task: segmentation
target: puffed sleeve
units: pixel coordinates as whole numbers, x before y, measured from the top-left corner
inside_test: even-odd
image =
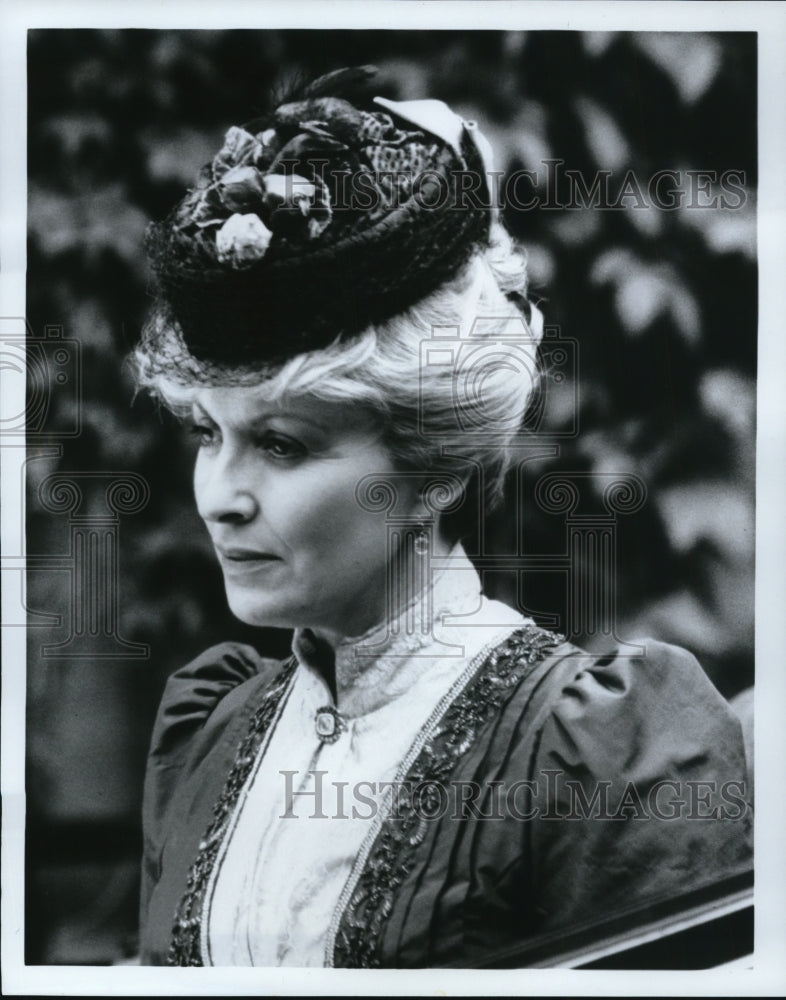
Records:
[[[645,639],[643,655],[588,658],[559,694],[538,735],[533,776],[539,787],[540,818],[530,827],[534,906],[541,931],[609,916],[622,908],[670,897],[743,870],[751,865],[751,810],[746,798],[744,742],[738,720],[690,652]]]
[[[228,731],[240,721],[251,691],[274,675],[281,666],[280,662],[263,658],[250,646],[228,642],[212,647],[170,676],[165,687],[153,730],[145,778],[142,815],[144,855],[143,859],[140,918],[144,928],[151,893],[160,875],[160,864],[164,843],[176,809],[176,794],[187,778],[227,736]]]

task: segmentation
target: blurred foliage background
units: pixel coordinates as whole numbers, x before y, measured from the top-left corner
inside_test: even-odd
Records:
[[[140,843],[139,811],[145,755],[156,705],[167,675],[214,641],[236,636],[278,656],[289,647],[286,634],[246,629],[226,609],[220,574],[192,505],[189,449],[178,425],[135,392],[125,362],[149,301],[142,241],[147,220],[162,217],[219,147],[226,127],[258,115],[273,86],[297,71],[309,76],[361,62],[379,66],[378,92],[395,99],[440,98],[479,124],[494,146],[499,170],[530,170],[537,208],[506,207],[505,222],[529,249],[531,286],[549,325],[578,344],[578,435],[562,441],[558,455],[526,464],[521,492],[526,551],[564,552],[565,520],[528,502],[537,477],[551,470],[638,474],[649,491],[642,510],[618,521],[617,635],[626,638],[647,634],[689,647],[724,694],[732,696],[753,684],[755,387],[757,331],[755,35],[537,32],[46,30],[29,33],[29,204],[28,321],[34,337],[53,324],[80,346],[81,385],[73,363],[64,385],[43,365],[47,409],[28,452],[28,554],[69,554],[69,517],[44,508],[38,489],[52,472],[99,474],[82,480],[86,511],[99,511],[107,474],[136,473],[150,485],[145,509],[118,519],[118,631],[125,641],[148,644],[149,656],[107,658],[100,636],[82,635],[69,658],[43,647],[67,640],[77,582],[66,571],[31,569],[29,574],[27,960],[32,963],[104,963],[133,951]],[[588,185],[603,170],[617,193],[631,170],[644,198],[633,187],[617,208],[576,208],[565,170],[578,171]],[[565,622],[565,577],[552,573],[526,579],[526,606]],[[648,181],[662,170],[676,170],[682,203],[669,211],[646,194]],[[568,395],[549,392],[542,432],[563,430],[574,416]],[[507,552],[518,511],[509,507],[488,525],[488,548]],[[718,201],[727,171],[737,171],[737,196]],[[499,595],[515,601],[515,580],[497,582]],[[79,417],[79,435],[56,438]],[[38,613],[61,615],[61,624],[42,623]]]

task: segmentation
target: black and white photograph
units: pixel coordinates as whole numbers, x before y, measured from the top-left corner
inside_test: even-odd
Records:
[[[776,767],[782,756],[783,459],[784,69],[776,42],[786,40],[784,4],[236,4],[78,5],[64,17],[36,2],[4,11],[0,448],[3,504],[3,981],[8,994],[590,994],[777,995],[784,981],[783,808]]]

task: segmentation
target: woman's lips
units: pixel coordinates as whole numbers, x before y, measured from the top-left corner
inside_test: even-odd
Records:
[[[270,553],[256,550],[234,547],[217,547],[217,551],[225,558],[235,561],[243,561],[265,559],[277,559],[278,557]]]
[[[281,560],[276,556],[270,553],[237,547],[217,547],[217,551],[221,565],[226,570],[233,573],[249,572],[263,568]]]

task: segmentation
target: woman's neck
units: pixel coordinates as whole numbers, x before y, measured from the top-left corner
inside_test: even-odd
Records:
[[[420,555],[408,548],[406,552],[402,552],[402,546],[388,565],[385,577],[376,588],[367,588],[359,599],[341,618],[341,624],[337,626],[332,623],[310,626],[310,632],[335,650],[340,644],[359,639],[386,622],[395,620],[421,595],[424,589],[433,585],[434,570],[430,567],[430,558],[446,558],[455,546],[434,532],[430,555]]]

